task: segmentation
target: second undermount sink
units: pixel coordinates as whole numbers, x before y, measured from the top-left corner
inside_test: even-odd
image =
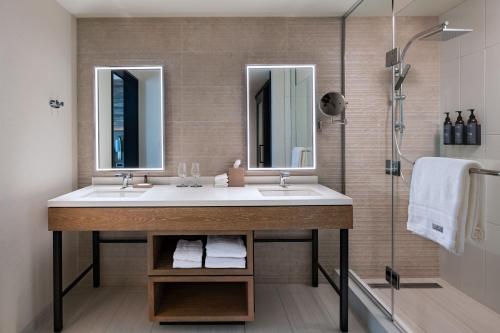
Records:
[[[317,192],[311,189],[303,188],[262,188],[258,190],[262,195],[267,197],[272,196],[286,197],[301,196],[322,196]]]
[[[135,198],[139,197],[144,194],[147,190],[143,189],[108,189],[106,190],[95,190],[86,195],[85,198]]]

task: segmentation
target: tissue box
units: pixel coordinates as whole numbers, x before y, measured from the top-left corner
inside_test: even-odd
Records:
[[[245,180],[244,176],[245,172],[244,168],[238,167],[240,168],[230,168],[228,174],[228,186],[231,187],[244,187],[245,185]]]

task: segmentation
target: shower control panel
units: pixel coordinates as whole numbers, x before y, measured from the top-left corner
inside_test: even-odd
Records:
[[[385,167],[385,173],[389,175],[398,176],[400,176],[401,175],[400,164],[401,166],[400,161],[388,160],[386,160]]]
[[[399,52],[398,48],[394,48],[386,53],[386,68],[394,66],[400,63],[401,62],[400,59]]]
[[[388,266],[386,266],[386,280],[394,289],[399,290],[400,288],[400,275],[390,267]]]

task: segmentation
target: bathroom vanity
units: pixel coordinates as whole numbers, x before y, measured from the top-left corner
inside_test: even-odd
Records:
[[[71,287],[62,289],[62,231],[93,231],[93,263],[74,284],[92,268],[94,287],[99,287],[99,231],[147,231],[149,319],[163,323],[174,322],[241,322],[254,320],[254,281],[253,232],[257,230],[312,230],[312,286],[318,285],[318,229],[340,229],[340,324],[343,331],[347,331],[348,230],[353,227],[352,200],[348,197],[319,184],[297,184],[284,188],[274,185],[249,185],[238,188],[215,188],[209,185],[201,188],[179,188],[174,185],[157,185],[149,189],[121,188],[117,185],[109,186],[93,185],[48,201],[48,229],[53,232],[54,330],[61,331],[63,326],[62,299]],[[247,263],[245,268],[235,269],[182,269],[172,268],[172,253],[179,238],[202,238],[211,234],[242,235],[247,248]]]
[[[63,326],[63,296],[92,270],[94,287],[100,287],[100,244],[110,241],[101,238],[100,231],[147,231],[147,240],[117,240],[113,242],[147,242],[149,319],[161,323],[198,322],[242,322],[254,320],[254,242],[254,231],[269,230],[311,230],[310,238],[287,240],[267,239],[263,241],[298,241],[312,243],[312,286],[318,286],[318,272],[322,272],[340,294],[340,329],[346,332],[348,327],[348,230],[353,227],[352,199],[319,184],[316,177],[308,184],[294,184],[288,187],[250,182],[244,187],[214,188],[214,178],[202,187],[185,187],[186,171],[185,162],[178,161],[178,175],[182,180],[178,187],[165,180],[148,189],[127,187],[128,177],[123,177],[123,185],[93,185],[48,201],[48,229],[53,232],[54,331],[61,331]],[[247,83],[247,171],[282,171],[308,170],[310,176],[316,168],[316,140],[315,65],[247,65],[246,69]],[[95,172],[165,171],[163,75],[165,69],[161,66],[133,67],[95,67]],[[172,256],[178,240],[205,239],[209,235],[235,235],[243,237],[247,255],[245,267],[236,269],[197,268],[193,269],[173,268]],[[62,289],[62,231],[92,231],[93,262],[69,287]],[[337,286],[318,261],[318,229],[340,229],[340,278]],[[199,163],[191,161],[198,168],[196,179],[199,175]]]

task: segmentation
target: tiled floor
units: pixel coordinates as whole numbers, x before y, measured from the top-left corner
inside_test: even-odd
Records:
[[[168,332],[224,332],[271,333],[306,332],[310,333],[339,332],[338,317],[339,308],[337,295],[329,285],[320,285],[317,289],[309,286],[293,284],[267,285],[256,285],[256,321],[242,325],[162,325],[154,324],[148,321],[146,288],[120,287],[103,287],[96,289],[82,287],[71,291],[65,299],[64,327],[63,332],[77,332],[86,333],[90,332],[123,333]],[[351,313],[350,316],[350,332],[356,333],[367,332]],[[38,325],[35,332],[44,333],[52,332],[52,320],[48,318]]]
[[[434,282],[440,284],[443,288],[433,289],[411,289],[403,288],[395,292],[394,302],[395,318],[398,323],[409,332],[422,333],[459,333],[466,332],[489,333],[500,332],[500,315],[492,310],[473,299],[439,278],[421,279],[404,279],[400,282]],[[391,289],[374,288],[374,294],[385,304],[390,304]],[[364,280],[368,283],[375,283],[386,282],[380,280]]]

